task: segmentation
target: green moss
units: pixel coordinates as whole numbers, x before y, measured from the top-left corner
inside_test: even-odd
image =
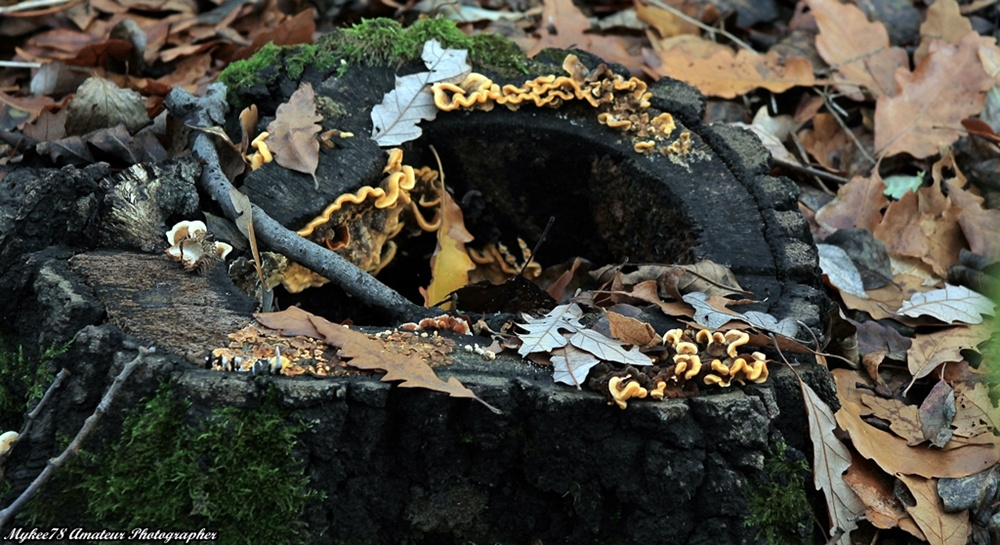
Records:
[[[785,444],[780,442],[765,461],[763,478],[758,480],[755,486],[749,487],[747,495],[749,515],[744,522],[745,526],[758,528],[756,539],[761,540],[768,545],[805,544],[812,543],[812,530],[814,523],[814,514],[805,490],[811,476],[811,471],[805,458],[792,459]]]
[[[405,28],[397,22],[389,19],[379,18],[365,20],[351,27],[327,35],[320,43],[334,56],[343,59],[349,64],[361,64],[383,66],[397,66],[420,59],[424,42],[436,38],[444,48],[469,50],[469,60],[473,65],[493,70],[509,76],[527,72],[527,58],[516,44],[499,35],[486,33],[468,36],[450,20],[425,18],[417,21]]]
[[[278,58],[283,49],[270,42],[263,46],[250,58],[233,62],[219,74],[218,81],[225,83],[230,92],[237,89],[244,89],[263,84],[268,84],[276,79],[280,74],[280,70],[268,69],[277,65]]]
[[[46,488],[50,491],[33,500],[30,509],[37,524],[56,525],[67,523],[62,517],[76,505],[78,522],[92,528],[117,528],[206,529],[217,532],[217,543],[300,543],[308,541],[301,516],[306,504],[322,496],[310,488],[303,466],[292,458],[297,435],[305,426],[286,423],[273,399],[254,410],[221,409],[189,424],[188,402],[176,400],[169,384],[163,384],[153,398],[126,416],[120,440],[99,449],[103,454],[85,454],[74,460],[60,475],[60,483]]]
[[[19,429],[25,414],[36,401],[40,400],[48,386],[54,378],[48,367],[54,358],[68,350],[72,340],[62,345],[55,343],[42,350],[38,357],[38,361],[31,361],[26,357],[22,345],[14,350],[8,338],[0,336],[0,428],[0,432]]]

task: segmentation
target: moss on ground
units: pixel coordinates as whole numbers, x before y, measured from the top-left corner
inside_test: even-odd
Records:
[[[286,422],[273,399],[254,410],[223,408],[206,417],[192,419],[188,413],[189,403],[176,399],[169,384],[163,384],[152,398],[125,417],[120,440],[100,447],[102,454],[84,453],[57,473],[57,477],[29,506],[32,523],[44,526],[67,524],[66,515],[78,525],[93,528],[127,529],[136,528],[194,531],[203,528],[217,533],[217,543],[303,543],[309,541],[301,515],[309,502],[321,500],[323,494],[311,489],[303,466],[292,456],[297,436],[306,426]]]
[[[799,454],[796,459],[784,443],[778,443],[770,456],[765,459],[763,477],[749,487],[747,495],[749,515],[744,522],[745,526],[757,528],[756,539],[768,545],[809,544],[814,542],[812,536],[815,518],[812,506],[807,495],[807,486],[812,474],[806,459]]]

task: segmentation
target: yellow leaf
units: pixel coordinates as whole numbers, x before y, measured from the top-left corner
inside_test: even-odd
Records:
[[[469,284],[469,273],[475,266],[465,248],[465,243],[472,241],[474,237],[465,229],[462,210],[453,200],[447,190],[442,188],[441,211],[442,222],[437,234],[438,241],[436,249],[431,259],[432,279],[426,290],[421,289],[426,308],[447,299],[450,293]],[[451,306],[450,301],[442,304],[442,308],[447,309]]]

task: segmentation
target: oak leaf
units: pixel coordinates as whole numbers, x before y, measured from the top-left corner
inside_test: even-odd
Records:
[[[659,344],[660,338],[656,333],[652,325],[632,317],[609,311],[606,314],[609,323],[611,336],[625,343],[641,347],[646,347]]]
[[[865,291],[861,275],[856,266],[842,248],[829,244],[817,244],[820,268],[831,284],[842,293],[848,293],[862,299],[867,299],[868,295]]]
[[[516,325],[520,328],[526,330],[528,334],[517,334],[523,343],[518,349],[518,353],[523,357],[534,352],[548,352],[566,345],[569,341],[560,331],[574,332],[583,327],[579,320],[583,313],[581,308],[576,303],[571,303],[557,306],[542,318],[534,318],[527,315],[523,315],[525,323]]]
[[[869,22],[867,16],[855,5],[842,3],[837,0],[808,0],[808,5],[819,29],[819,33],[816,37],[816,48],[821,57],[836,70],[836,88],[854,100],[861,101],[865,99],[862,89],[866,89],[876,96],[893,96],[896,92],[896,84],[892,76],[899,67],[908,67],[909,59],[905,50],[891,47],[888,32],[883,24],[876,22]]]
[[[344,359],[346,364],[359,369],[384,371],[382,382],[401,381],[399,386],[406,388],[423,388],[447,394],[452,397],[475,399],[495,413],[499,411],[481,399],[454,377],[449,377],[447,381],[441,380],[427,362],[416,353],[403,354],[386,349],[385,342],[369,335],[329,321],[295,307],[290,307],[280,312],[255,314],[255,318],[266,327],[280,330],[287,335],[301,335],[324,339],[327,344],[338,348],[338,356]]]
[[[904,152],[920,159],[939,153],[942,147],[949,145],[965,133],[960,121],[980,112],[985,102],[985,93],[995,82],[985,71],[978,55],[980,45],[988,39],[973,32],[955,45],[942,41],[932,43],[928,54],[912,73],[905,69],[896,70],[895,78],[900,90],[895,96],[883,95],[876,101],[874,147],[879,156],[889,156]]]
[[[926,9],[925,19],[920,28],[921,41],[913,56],[913,63],[918,65],[928,53],[932,42],[936,39],[940,39],[952,44],[958,43],[973,30],[971,22],[961,14],[960,7],[956,0],[937,0]]]
[[[983,208],[983,198],[961,188],[957,180],[951,179],[944,182],[948,189],[949,197],[955,205],[962,210],[958,218],[959,224],[972,252],[996,260],[1000,260],[1000,210]]]
[[[916,406],[906,404],[895,398],[884,398],[866,394],[861,396],[861,400],[873,416],[889,422],[890,428],[896,435],[906,440],[908,446],[914,446],[924,442],[925,440],[920,420],[920,409]]]
[[[958,218],[962,213],[941,190],[939,181],[935,180],[932,186],[922,188],[916,193],[907,193],[899,200],[889,205],[882,220],[873,230],[874,237],[885,244],[886,250],[891,256],[914,257],[930,265],[938,276],[945,276],[949,266],[957,262],[960,250],[965,244]]]
[[[859,497],[866,507],[865,518],[878,528],[885,529],[900,528],[910,533],[922,541],[926,540],[925,536],[910,516],[894,493],[893,478],[887,475],[877,467],[874,463],[856,455],[852,457],[852,464],[844,476],[844,480]]]
[[[811,86],[817,84],[812,65],[806,57],[792,56],[783,57],[774,51],[763,54],[743,49],[736,52],[729,49],[717,51],[707,58],[697,58],[676,47],[668,51],[657,51],[660,62],[654,70],[657,75],[679,79],[695,86],[707,95],[730,99],[747,93],[755,88],[764,88],[777,94],[796,86]]]
[[[316,113],[315,94],[310,83],[304,81],[291,96],[288,101],[278,106],[274,120],[267,125],[267,144],[274,156],[274,160],[282,167],[312,176],[317,190],[320,185],[315,173],[318,166],[320,145],[316,135],[321,129],[319,123],[324,118]]]
[[[968,510],[957,513],[948,513],[944,511],[944,506],[937,492],[937,479],[922,478],[917,476],[901,474],[897,476],[909,490],[917,503],[912,506],[904,504],[905,508],[925,535],[929,545],[965,545],[972,531]]]
[[[946,381],[939,380],[921,404],[919,410],[919,417],[923,435],[933,445],[939,448],[944,448],[953,435],[952,425],[956,411],[954,390]]]

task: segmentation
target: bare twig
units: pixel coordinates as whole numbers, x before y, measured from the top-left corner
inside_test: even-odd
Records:
[[[81,0],[27,0],[13,5],[0,7],[0,15],[26,17],[50,13],[54,11],[59,11],[68,7],[66,4],[76,4]],[[39,8],[50,8],[37,11],[38,12],[30,12],[30,10],[35,10]],[[54,10],[50,9],[54,6],[58,7]],[[29,12],[27,13],[19,13],[21,12]],[[16,13],[18,15],[10,15]]]
[[[145,356],[154,352],[154,348],[139,347],[137,356],[125,365],[102,398],[94,412],[87,418],[75,437],[62,453],[56,458],[50,459],[43,470],[15,501],[6,508],[0,511],[0,528],[4,527],[24,506],[31,499],[39,492],[41,488],[51,477],[54,472],[71,458],[78,454],[82,441],[88,436],[102,416],[110,407],[111,403],[126,380],[133,371],[142,361]]]
[[[658,8],[669,12],[673,15],[694,25],[711,34],[721,34],[734,43],[747,50],[751,51],[755,51],[750,45],[744,42],[732,34],[724,30],[710,26],[690,16],[660,0],[648,0],[648,2]]]
[[[433,315],[431,311],[415,304],[338,254],[308,240],[281,225],[255,204],[251,206],[255,232],[261,243],[325,277],[351,295],[380,310],[396,321],[409,321]],[[166,103],[172,114],[183,118],[188,125],[204,127],[223,124],[225,109],[225,86],[220,83],[210,85],[207,95],[197,99],[179,87],[175,87],[168,97]],[[203,189],[215,199],[228,218],[234,221],[237,215],[228,192],[234,187],[221,170],[217,153],[211,140],[204,132],[196,131],[193,135],[192,148],[196,156],[204,162],[200,183]]]
[[[784,168],[812,176],[816,178],[841,185],[845,184],[849,181],[846,178],[812,167],[805,165],[782,160],[778,158],[774,158],[774,163]]]
[[[30,431],[34,421],[37,417],[41,410],[47,403],[54,393],[59,387],[66,376],[71,373],[64,367],[56,376],[41,399],[31,411],[26,415],[25,420],[18,435],[19,439],[26,437]],[[3,479],[6,461],[16,447],[17,442],[16,440],[10,451],[0,455],[0,479]]]
[[[835,104],[829,94],[823,91],[818,91],[823,98],[825,103],[830,111],[834,118],[844,131],[848,137],[856,147],[869,162],[872,166],[878,162],[868,152],[850,128],[846,124],[842,117],[839,105]]]
[[[43,63],[35,62],[11,61],[0,61],[0,67],[7,68],[20,68],[31,69],[40,68]]]

